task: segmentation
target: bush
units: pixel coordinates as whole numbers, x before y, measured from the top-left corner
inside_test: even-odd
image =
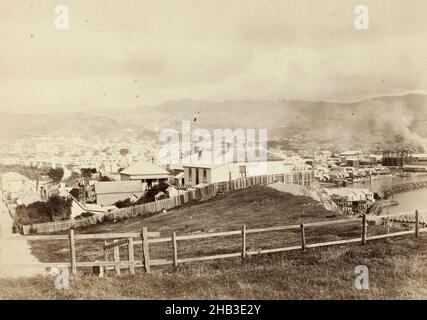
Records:
[[[28,205],[28,206],[22,205],[16,206],[16,219],[19,224],[24,225],[42,223],[55,221],[60,220],[66,220],[70,218],[71,212],[72,199],[68,199],[63,197],[58,196],[54,196],[49,198],[47,202],[38,201]]]
[[[113,214],[109,213],[105,214],[102,218],[102,222],[111,222],[115,220]]]
[[[80,216],[83,218],[93,217],[94,215],[94,213],[90,212],[83,212]]]
[[[128,199],[122,200],[120,200],[113,204],[116,206],[116,207],[120,209],[121,208],[125,208],[131,206],[132,206],[132,204],[129,198]]]
[[[169,186],[170,185],[165,182],[161,181],[158,185],[155,185],[146,192],[144,196],[136,201],[135,204],[136,205],[147,203],[155,201],[155,196],[160,192],[166,192],[166,190]]]

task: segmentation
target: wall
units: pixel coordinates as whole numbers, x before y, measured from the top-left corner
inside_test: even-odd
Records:
[[[207,178],[205,182],[203,179],[203,168],[191,167],[184,167],[184,185],[196,185],[196,174],[199,174],[199,183],[214,183],[232,180],[239,179],[245,176],[240,173],[240,166],[246,166],[246,177],[277,174],[286,174],[291,172],[292,166],[283,164],[283,161],[268,161],[266,162],[247,162],[223,164],[212,168],[206,168],[207,174]],[[189,171],[192,170],[192,180],[189,180]]]

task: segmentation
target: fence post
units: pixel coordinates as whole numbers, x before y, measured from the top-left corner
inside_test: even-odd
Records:
[[[415,212],[415,235],[418,239],[419,235],[419,212],[417,209]]]
[[[302,246],[302,250],[305,251],[306,249],[306,244],[305,233],[305,229],[303,224],[300,225],[301,229],[301,236]]]
[[[120,255],[119,246],[114,246],[113,250],[114,256],[114,261],[115,263],[120,262]],[[115,264],[115,270],[117,275],[119,275],[121,274],[120,267],[118,264]],[[115,243],[119,241],[116,239],[112,242]]]
[[[176,238],[176,234],[174,231],[172,235],[173,249],[173,264],[175,268],[177,268],[178,262],[177,244]]]
[[[131,274],[135,274],[134,256],[134,247],[133,238],[129,237],[131,238],[128,238],[128,253],[130,265],[129,266],[129,270]]]
[[[72,273],[75,274],[77,273],[76,258],[75,244],[74,235],[74,231],[75,230],[71,229],[69,231],[70,253],[70,257]]]
[[[367,223],[366,214],[363,214],[362,219],[362,244],[366,244],[367,230]]]
[[[387,234],[391,233],[390,232],[390,230],[391,218],[387,218],[386,220],[387,228]],[[388,241],[390,238],[391,237],[387,237]]]
[[[243,225],[242,228],[242,259],[245,259],[246,255],[246,225]]]
[[[104,261],[107,262],[108,262],[109,259],[108,254],[108,249],[106,249],[106,247],[108,243],[107,241],[104,241]],[[108,267],[106,264],[104,267],[104,273],[107,278],[108,276]]]
[[[145,272],[148,273],[150,273],[150,266],[149,255],[148,236],[148,232],[146,227],[144,227],[142,233],[142,238],[143,256],[143,263],[145,268]]]

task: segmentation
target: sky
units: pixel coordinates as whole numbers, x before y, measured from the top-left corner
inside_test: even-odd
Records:
[[[427,92],[427,2],[423,0],[236,0],[47,0],[40,1],[30,0],[10,1],[0,0],[0,111],[40,113],[77,111],[89,108],[114,108],[152,105],[175,99],[195,99],[219,101],[231,99],[293,99],[339,101],[346,102],[364,99],[371,96],[402,94],[408,92]],[[360,3],[369,8],[369,30],[357,30],[354,26],[355,8]],[[57,30],[54,26],[56,6],[62,4],[69,8],[69,30]]]

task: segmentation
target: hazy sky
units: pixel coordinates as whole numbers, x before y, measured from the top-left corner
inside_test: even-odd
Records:
[[[375,95],[398,94],[409,91],[427,92],[427,2],[423,0],[367,0],[359,1],[335,0],[150,0],[45,0],[41,1],[31,0],[8,1],[2,0],[0,4],[0,110],[14,112],[31,112],[72,111],[93,107],[130,107],[184,98],[217,100],[236,99],[297,99],[345,101],[356,100]],[[55,30],[54,25],[54,8],[60,4],[68,6],[70,13],[70,30]],[[369,30],[361,31],[354,29],[354,9],[357,4],[366,4],[369,9]]]

